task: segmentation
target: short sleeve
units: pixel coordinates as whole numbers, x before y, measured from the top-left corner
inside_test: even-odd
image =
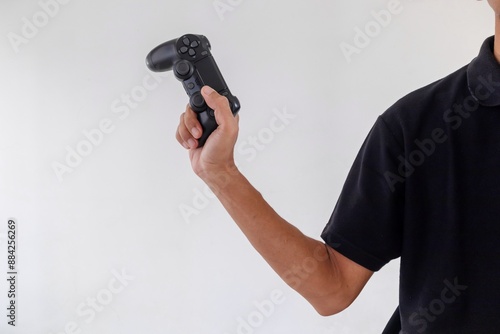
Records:
[[[404,213],[404,182],[393,172],[398,170],[398,161],[405,156],[402,144],[398,141],[394,131],[390,129],[382,117],[379,117],[370,131],[359,152],[349,173],[332,215],[321,236],[328,245],[358,264],[372,271],[378,271],[391,260],[401,256],[402,232]]]

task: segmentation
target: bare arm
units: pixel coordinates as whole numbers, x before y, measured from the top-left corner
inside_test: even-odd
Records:
[[[202,91],[207,104],[214,109],[219,126],[209,138],[203,148],[196,150],[196,138],[200,137],[201,129],[194,112],[188,107],[181,120],[177,133],[177,139],[184,147],[189,148],[192,167],[196,174],[202,178],[213,191],[236,223],[254,247],[285,282],[307,299],[321,315],[330,315],[342,311],[354,301],[373,273],[345,257],[327,245],[304,235],[299,230],[279,216],[240,172],[234,164],[233,152],[238,130],[238,118],[232,116],[226,99],[215,92]]]

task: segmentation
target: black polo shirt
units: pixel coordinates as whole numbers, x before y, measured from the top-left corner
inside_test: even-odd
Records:
[[[479,55],[471,63],[448,76],[402,98],[378,118],[366,139],[353,165],[331,218],[321,236],[326,243],[355,262],[376,272],[391,260],[401,256],[399,307],[386,329],[387,333],[464,333],[497,333],[500,329],[500,66],[493,56],[493,36],[484,42]]]

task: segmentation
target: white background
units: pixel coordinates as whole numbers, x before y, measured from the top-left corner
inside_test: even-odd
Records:
[[[0,311],[0,333],[170,333],[176,334],[293,333],[380,333],[398,303],[398,261],[394,261],[376,273],[355,303],[340,315],[323,318],[296,293],[285,285],[258,255],[215,199],[206,196],[204,184],[192,173],[186,151],[173,139],[178,119],[188,100],[180,83],[169,72],[155,81],[145,66],[144,57],[156,45],[187,33],[202,33],[210,39],[214,55],[233,93],[239,97],[242,105],[236,157],[242,170],[269,202],[285,218],[312,237],[318,238],[332,211],[348,171],[361,144],[377,116],[406,93],[442,77],[474,59],[484,39],[493,33],[493,15],[486,1],[460,0],[428,0],[401,2],[402,10],[348,61],[339,48],[342,42],[353,44],[356,28],[363,29],[375,19],[371,14],[387,8],[389,1],[272,1],[220,1],[233,10],[218,13],[212,0],[181,1],[129,0],[73,1],[52,8],[52,17],[43,23],[42,6],[36,1],[2,1],[0,7]],[[18,223],[18,245],[17,327],[7,326],[6,238],[8,218],[15,217]],[[86,148],[88,154],[58,179],[53,163],[65,164],[69,149]],[[104,119],[112,129],[89,148],[84,132],[95,130]],[[35,16],[41,26],[15,48],[10,40],[12,33],[22,36],[27,21],[33,22]],[[277,111],[295,115],[279,132],[270,134],[268,129]],[[283,295],[267,312],[258,311],[259,302],[269,306],[272,293]],[[118,271],[130,276],[121,287],[115,276]],[[159,86],[144,95],[143,81]],[[99,313],[88,306],[93,297],[97,300]],[[253,136],[259,138],[259,151],[250,143]],[[132,96],[131,108],[121,100],[127,95]]]

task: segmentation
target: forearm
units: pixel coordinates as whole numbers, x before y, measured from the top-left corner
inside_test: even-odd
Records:
[[[336,293],[340,293],[341,281],[335,262],[327,248],[322,242],[307,237],[295,227],[287,222],[274,211],[259,193],[235,167],[222,172],[208,174],[203,178],[216,195],[233,219],[255,248],[284,281],[308,300],[315,308],[325,296],[333,299]]]
[[[195,112],[188,106],[182,115],[176,134],[176,138],[182,146],[189,150],[190,159],[194,172],[204,180],[217,196],[228,212],[255,248],[281,277],[311,303],[320,314],[327,315],[338,313],[352,303],[373,273],[320,242],[307,237],[296,228],[280,217],[266,202],[260,194],[235,167],[233,154],[238,132],[238,116],[234,117],[226,99],[206,85],[202,90],[203,97],[208,106],[213,109],[218,127],[209,137],[203,148],[197,148],[197,140],[203,132]]]

